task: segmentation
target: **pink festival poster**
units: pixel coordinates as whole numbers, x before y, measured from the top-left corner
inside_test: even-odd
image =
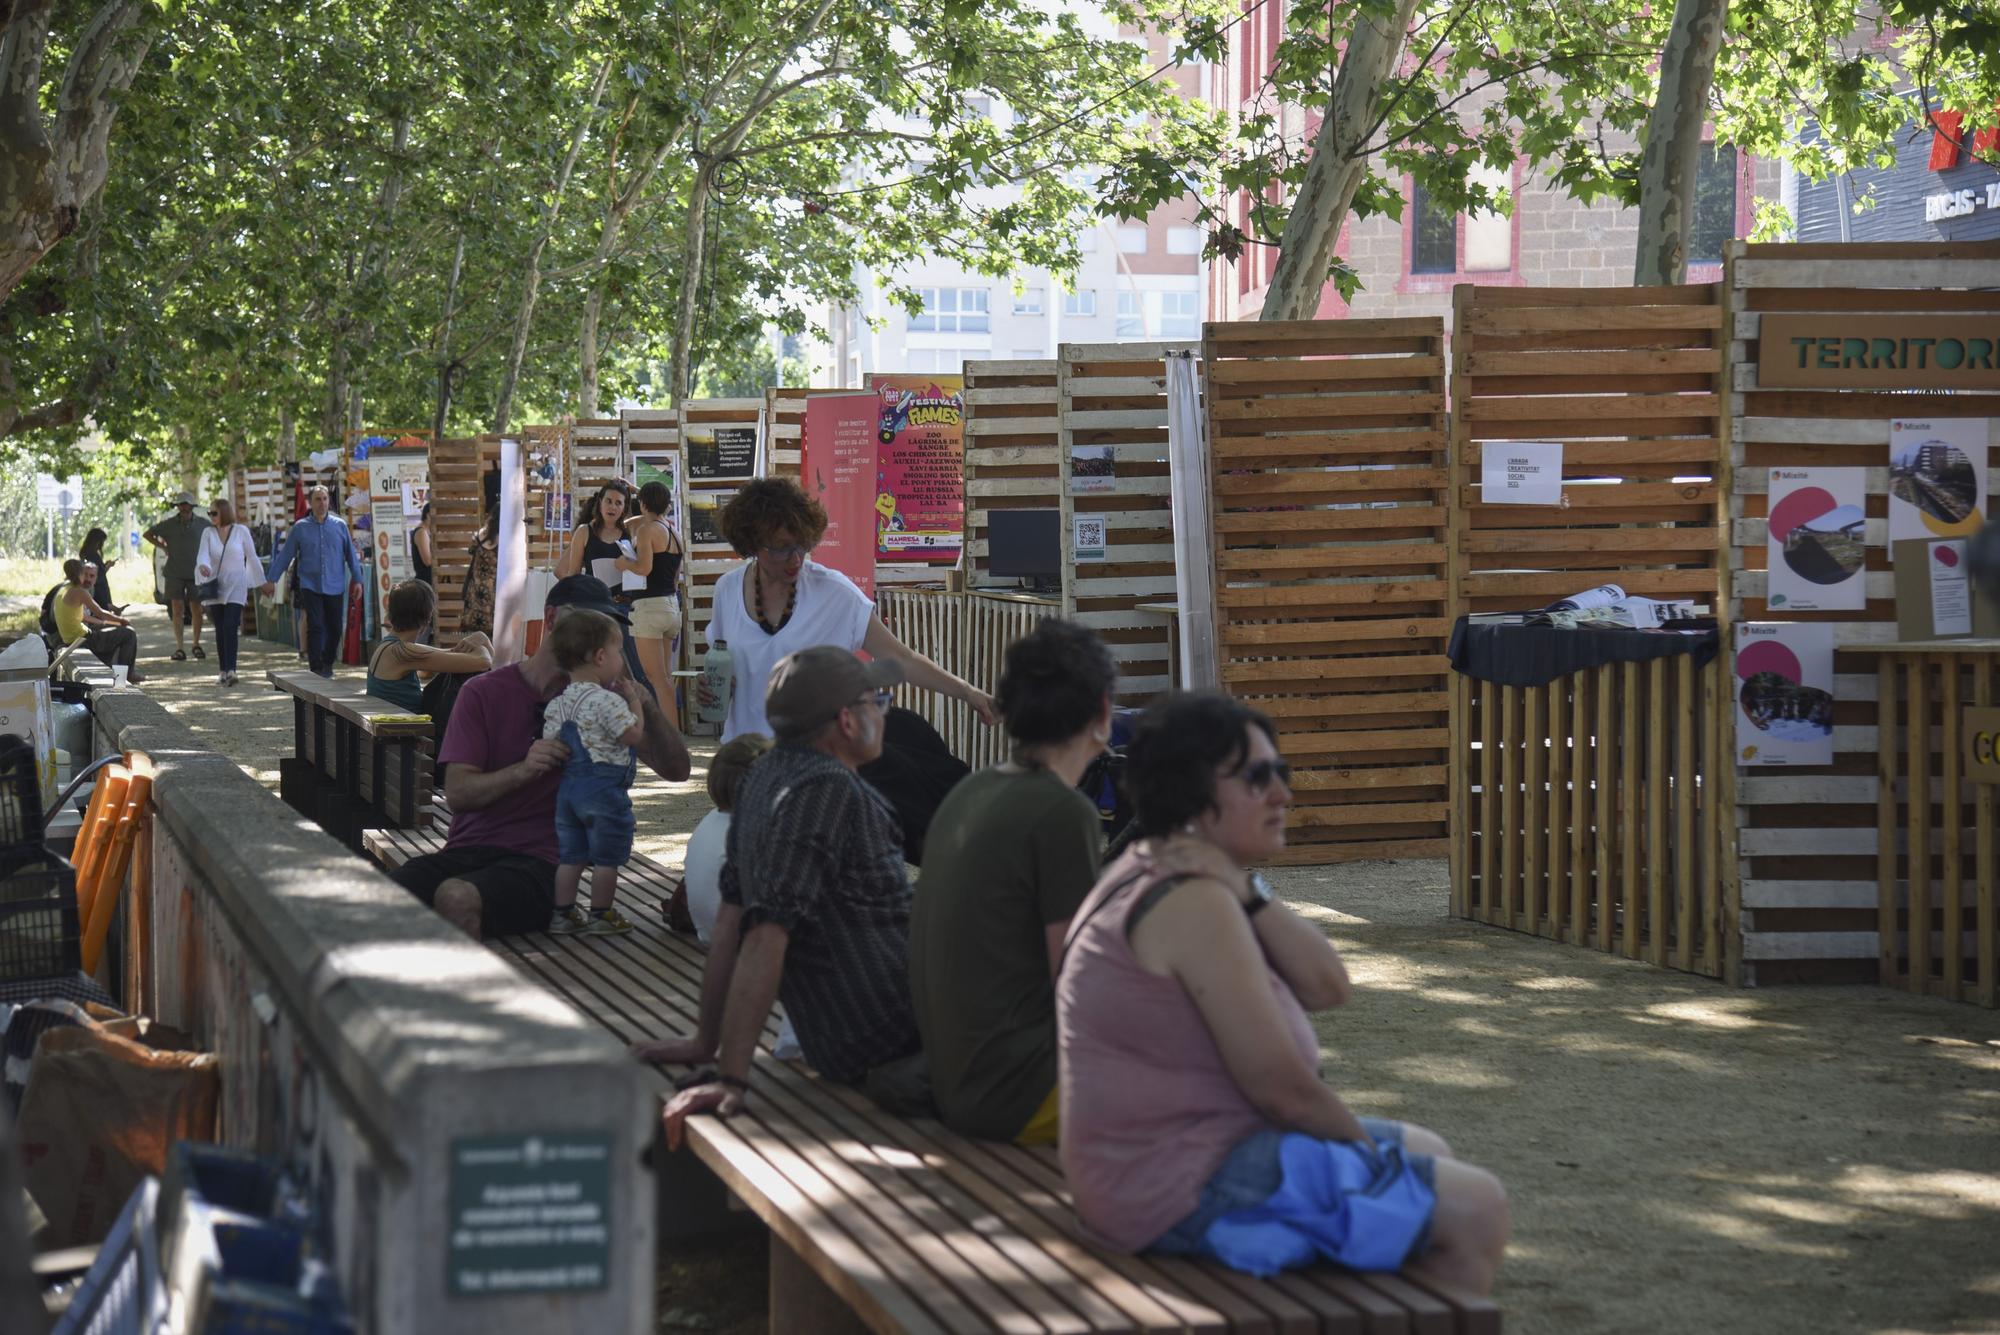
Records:
[[[802,483],[806,491],[820,500],[828,515],[828,528],[812,555],[818,562],[846,574],[872,600],[876,578],[877,400],[872,392],[856,392],[812,395],[807,400],[802,433]]]
[[[876,395],[879,414],[876,511],[879,559],[949,565],[959,561],[964,535],[964,385],[961,376],[880,373],[867,376],[868,388]]]

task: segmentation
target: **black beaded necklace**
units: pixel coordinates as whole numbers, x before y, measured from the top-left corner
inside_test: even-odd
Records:
[[[753,615],[758,625],[770,635],[774,636],[785,628],[791,619],[795,609],[797,593],[796,581],[789,587],[786,605],[783,614],[775,626],[766,621],[763,606],[761,569],[753,566],[752,574],[753,596]]]

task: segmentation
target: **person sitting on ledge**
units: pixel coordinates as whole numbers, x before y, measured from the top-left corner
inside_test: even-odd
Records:
[[[374,648],[365,677],[367,695],[395,704],[410,714],[429,714],[434,720],[436,741],[444,737],[457,694],[467,680],[492,668],[492,645],[486,634],[470,633],[448,647],[422,643],[435,618],[436,594],[431,583],[412,579],[396,586],[388,597],[384,610],[388,635]]]
[[[68,583],[51,592],[50,611],[59,638],[67,646],[81,641],[106,667],[127,669],[126,681],[136,686],[145,679],[135,667],[138,650],[138,638],[128,619],[112,614],[97,604],[93,595],[99,567],[72,557],[64,562],[63,569]]]
[[[453,819],[443,851],[414,858],[390,874],[392,879],[474,938],[543,931],[553,914],[558,850],[555,823],[557,795],[569,751],[561,742],[541,739],[544,707],[567,687],[567,677],[555,660],[550,634],[544,633],[536,652],[524,661],[475,676],[462,687],[438,754]],[[646,691],[628,677],[609,683],[641,719],[645,733],[633,752],[660,776],[676,783],[687,778],[692,766],[685,744]],[[585,575],[558,580],[547,595],[544,625],[551,631],[571,607],[591,608],[622,622],[625,614],[601,581]]]
[[[1293,913],[1249,867],[1272,860],[1284,848],[1290,778],[1268,717],[1219,693],[1169,696],[1147,708],[1128,749],[1125,779],[1145,841],[1113,862],[1085,901],[1067,940],[1057,987],[1063,1168],[1086,1231],[1117,1249],[1199,1255],[1260,1276],[1322,1257],[1356,1270],[1413,1269],[1482,1294],[1490,1292],[1509,1230],[1505,1192],[1492,1174],[1454,1159],[1442,1138],[1420,1126],[1356,1116],[1319,1074],[1320,1046],[1307,1012],[1344,1004],[1351,991],[1344,964],[1320,928]],[[1227,857],[1232,874],[1180,876],[1142,865],[1145,843],[1173,834],[1208,842]]]
[[[729,1116],[744,1100],[753,1055],[775,999],[782,998],[806,1060],[828,1080],[851,1084],[902,1065],[921,1050],[909,989],[908,941],[911,901],[897,820],[889,805],[855,772],[880,752],[889,689],[904,680],[900,665],[890,659],[864,662],[844,648],[817,646],[789,655],[772,666],[762,710],[778,743],[743,778],[727,835],[721,902],[704,971],[698,1032],[694,1036],[636,1045],[631,1055],[645,1062],[716,1064],[688,1081],[663,1112],[669,1147],[678,1146],[686,1116],[706,1110]]]

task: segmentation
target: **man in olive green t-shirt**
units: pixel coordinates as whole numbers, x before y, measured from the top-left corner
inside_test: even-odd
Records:
[[[1049,769],[1008,764],[977,772],[955,786],[933,816],[911,922],[912,990],[936,1100],[947,1125],[964,1134],[992,1140],[1052,1143],[1056,1138],[1057,1049],[1053,982],[1068,922],[1096,881],[1101,859],[1099,815],[1089,800]]]

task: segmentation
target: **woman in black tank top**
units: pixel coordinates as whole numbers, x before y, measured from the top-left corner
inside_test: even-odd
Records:
[[[624,524],[628,511],[627,484],[619,479],[605,484],[586,506],[556,570],[558,578],[579,574],[593,575],[603,580],[616,595],[618,582],[616,571],[608,564],[623,556],[619,543],[624,538]]]
[[[656,480],[639,489],[640,516],[632,522],[631,539],[637,557],[617,561],[617,569],[623,573],[644,577],[644,587],[632,590],[631,629],[640,660],[663,712],[678,727],[672,672],[672,647],[682,623],[679,578],[685,555],[681,541],[666,517],[672,506],[672,494],[665,484]]]

